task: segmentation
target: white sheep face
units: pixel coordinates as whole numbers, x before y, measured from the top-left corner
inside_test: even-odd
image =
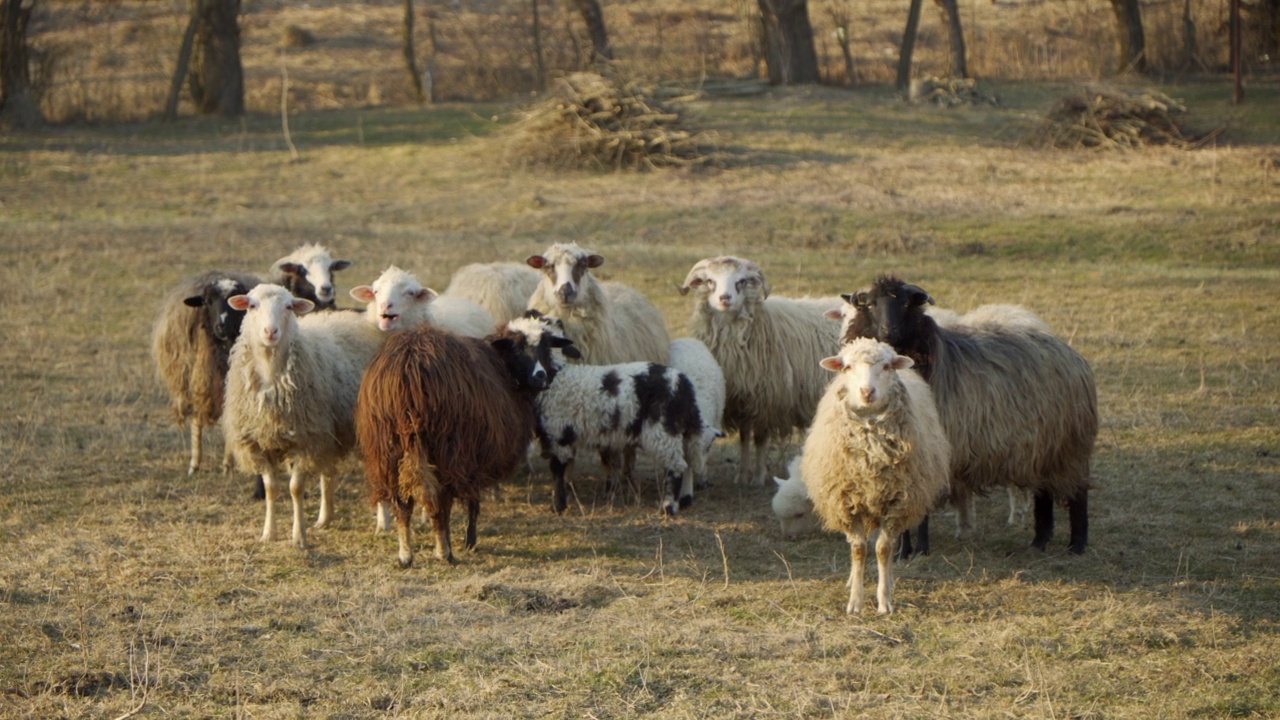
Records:
[[[392,265],[370,285],[358,286],[350,291],[351,297],[368,305],[366,313],[371,323],[383,331],[389,332],[414,326],[430,320],[429,304],[438,296],[436,292],[421,285],[414,276]]]
[[[703,295],[711,311],[738,314],[752,299],[768,297],[769,289],[762,272],[755,263],[735,258],[726,257],[700,263],[691,274],[688,285]]]
[[[552,289],[551,294],[562,307],[573,307],[580,299],[583,280],[589,269],[603,266],[604,258],[600,255],[591,253],[574,243],[557,243],[549,248],[543,255],[530,256],[526,261],[529,266],[543,271],[545,275],[543,282],[549,283]]]
[[[296,328],[296,316],[310,312],[315,306],[310,300],[295,298],[283,287],[272,284],[260,284],[246,294],[230,297],[228,303],[235,309],[245,311],[245,316],[241,326],[241,335],[268,348],[273,348],[290,340]]]
[[[790,478],[773,477],[779,488],[770,502],[784,536],[790,540],[819,530],[819,522],[808,494],[807,489],[799,475],[798,458],[790,464]]]
[[[897,371],[911,367],[914,363],[910,358],[898,355],[889,345],[867,338],[860,338],[844,345],[839,355],[823,359],[820,364],[826,369],[838,373],[836,381],[842,385],[839,395],[847,410],[856,414],[867,414],[876,412],[884,407],[898,384]]]

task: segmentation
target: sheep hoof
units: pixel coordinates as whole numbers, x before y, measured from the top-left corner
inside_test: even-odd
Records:
[[[1085,546],[1082,542],[1081,544],[1071,544],[1068,549],[1070,554],[1079,555],[1084,554],[1085,550]]]
[[[693,496],[684,496],[679,499],[679,509],[685,509],[689,507],[693,504]]]
[[[398,558],[398,564],[400,568],[405,569],[409,569],[413,564],[413,560],[412,555],[408,557],[402,557]]]
[[[665,502],[663,507],[665,514],[669,517],[676,517],[678,510],[677,506],[674,502],[669,501]]]

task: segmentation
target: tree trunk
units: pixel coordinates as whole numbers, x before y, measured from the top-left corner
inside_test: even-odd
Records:
[[[200,21],[202,0],[196,0],[192,8],[188,24],[184,34],[166,102],[163,118],[165,122],[171,122],[177,119],[177,108],[180,98],[182,84],[188,74],[195,36]]]
[[[532,0],[532,26],[535,60],[535,85],[538,92],[546,91],[546,74],[542,43],[541,21],[538,0]]]
[[[1120,51],[1120,72],[1127,72],[1131,70],[1138,73],[1146,73],[1147,63],[1145,55],[1145,42],[1139,0],[1111,0],[1116,19]]]
[[[943,15],[943,21],[947,28],[950,42],[951,58],[951,78],[968,78],[965,44],[957,0],[934,0]]]
[[[412,92],[417,103],[421,104],[425,101],[425,97],[422,79],[416,63],[416,52],[414,36],[414,5],[413,0],[404,0],[404,16],[402,30],[402,53],[404,58]]]
[[[243,72],[240,57],[240,43],[238,23],[240,0],[201,0],[201,15],[196,38],[197,52],[189,79],[191,91],[198,111],[206,115],[216,114],[228,117],[243,115],[245,110]]]
[[[895,85],[900,92],[906,92],[910,84],[912,60],[923,0],[911,0],[908,15],[907,22],[902,41]]]
[[[613,59],[613,53],[609,43],[602,8],[597,0],[574,0],[585,23],[593,45],[593,62]]]
[[[0,117],[6,125],[23,128],[37,127],[43,123],[43,118],[31,80],[29,50],[26,40],[27,29],[34,4],[24,9],[21,0],[0,0],[0,103]]]
[[[809,18],[807,0],[758,0],[763,30],[766,65],[770,83],[776,85],[809,84],[818,83],[820,78],[812,26]]]
[[[433,104],[437,102],[437,89],[438,49],[437,34],[435,22],[436,18],[434,10],[429,9],[426,15],[428,34],[428,57],[425,69],[425,94],[428,102]]]

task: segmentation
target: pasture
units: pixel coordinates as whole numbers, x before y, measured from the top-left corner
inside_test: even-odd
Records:
[[[1280,716],[1280,162],[1280,85],[1256,82],[1244,106],[1231,107],[1226,83],[1163,87],[1194,109],[1187,121],[1204,129],[1226,126],[1216,144],[1196,151],[1064,152],[1029,149],[1017,141],[1064,86],[997,84],[1001,106],[945,109],[904,105],[884,86],[776,91],[752,98],[702,97],[692,108],[726,159],[705,170],[609,173],[536,171],[504,164],[509,105],[442,105],[423,110],[320,110],[291,117],[297,162],[281,140],[279,118],[50,129],[0,138],[0,716],[20,718],[211,717],[927,717],[1176,718]],[[1047,552],[1030,551],[1031,528],[1007,528],[1003,492],[981,501],[977,537],[956,541],[950,511],[934,515],[933,554],[899,565],[894,616],[845,616],[848,547],[837,535],[784,540],[768,506],[773,487],[734,486],[734,438],[718,442],[710,463],[713,485],[676,519],[660,517],[651,481],[639,503],[599,504],[595,466],[580,462],[569,512],[553,515],[546,465],[518,474],[481,510],[479,547],[451,567],[431,561],[420,531],[417,566],[397,568],[394,534],[375,535],[359,463],[350,462],[340,484],[335,524],[309,533],[309,550],[259,541],[262,509],[245,474],[220,474],[221,437],[208,436],[204,469],[187,477],[185,435],[172,423],[148,353],[150,327],[166,289],[181,278],[212,266],[262,270],[301,242],[320,241],[355,265],[339,275],[340,297],[395,262],[439,290],[464,262],[520,259],[567,239],[604,254],[600,275],[636,286],[664,311],[673,336],[683,336],[690,303],[676,289],[699,258],[732,253],[759,261],[778,295],[847,293],[890,271],[930,290],[941,306],[965,311],[985,302],[1025,303],[1093,363],[1101,410],[1088,552],[1067,556],[1065,515]],[[799,437],[771,463],[780,474]]]

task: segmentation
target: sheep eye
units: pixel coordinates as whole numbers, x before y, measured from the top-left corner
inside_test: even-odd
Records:
[[[716,288],[716,281],[712,280],[707,280],[706,283],[709,290],[714,291]]]

